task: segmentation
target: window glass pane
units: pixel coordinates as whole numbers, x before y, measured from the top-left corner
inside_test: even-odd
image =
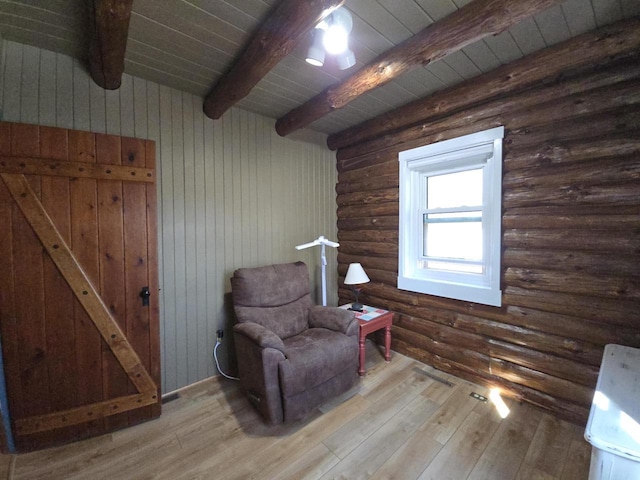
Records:
[[[447,208],[467,206],[475,206],[482,205],[483,168],[476,169],[453,173],[427,177],[427,204],[426,208],[430,209],[439,208]]]
[[[482,233],[482,211],[477,211],[467,212],[436,214],[423,214],[423,228],[424,235],[423,256],[430,257],[447,258],[471,261],[482,261],[483,244]]]

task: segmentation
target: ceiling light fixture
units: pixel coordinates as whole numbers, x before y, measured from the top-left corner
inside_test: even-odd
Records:
[[[323,41],[324,46],[327,52],[334,55],[344,52],[348,47],[348,37],[353,25],[352,18],[349,12],[343,8],[337,8],[330,16],[328,22],[328,27],[324,34]]]
[[[334,55],[339,69],[344,70],[351,67],[356,64],[354,52],[349,49],[348,43],[349,35],[353,26],[353,22],[350,12],[342,7],[334,11],[316,26],[312,33],[313,39],[307,54],[306,61],[315,66],[323,66],[325,58],[325,52],[331,55]]]
[[[312,32],[313,37],[313,41],[309,48],[307,53],[306,62],[314,66],[323,66],[325,58],[325,51],[323,48],[323,31],[317,28]]]
[[[347,48],[345,51],[337,55],[336,54],[336,59],[338,66],[340,70],[345,70],[355,65],[356,61],[354,52]]]

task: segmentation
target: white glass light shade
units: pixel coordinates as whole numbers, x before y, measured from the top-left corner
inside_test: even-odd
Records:
[[[308,50],[306,58],[306,62],[312,65],[317,66],[323,66],[325,58],[325,51],[323,47],[323,36],[324,32],[318,28],[313,31],[313,41]]]
[[[344,284],[347,285],[353,285],[371,282],[360,263],[350,263],[345,279]]]
[[[336,56],[337,65],[340,70],[345,70],[355,65],[356,61],[354,52],[347,48],[344,52]]]
[[[352,29],[353,25],[351,14],[344,8],[339,8],[331,14],[328,23],[328,27],[324,34],[323,43],[327,53],[335,55],[345,52],[348,48],[348,36]]]
[[[347,35],[350,33],[353,27],[353,22],[352,17],[349,11],[345,7],[341,7],[334,11],[331,15],[333,23],[341,25]]]
[[[348,35],[342,26],[338,25],[331,25],[324,34],[323,44],[328,54],[338,54],[344,52],[348,47]]]

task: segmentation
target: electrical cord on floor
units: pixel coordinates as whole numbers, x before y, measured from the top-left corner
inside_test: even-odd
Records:
[[[214,347],[213,354],[215,361],[217,369],[221,375],[222,375],[226,378],[239,381],[239,378],[231,376],[222,371],[217,356],[217,349],[221,343],[219,339],[220,338],[218,338]]]

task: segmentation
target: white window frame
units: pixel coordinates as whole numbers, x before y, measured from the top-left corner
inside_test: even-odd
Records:
[[[502,185],[502,140],[504,136],[504,127],[498,127],[472,134],[400,152],[399,157],[399,180],[400,188],[398,289],[501,307],[502,293],[500,289]],[[482,211],[483,233],[483,274],[433,270],[418,268],[418,261],[422,259],[423,243],[423,228],[422,217],[426,203],[426,177],[474,169],[483,168],[483,200]]]

